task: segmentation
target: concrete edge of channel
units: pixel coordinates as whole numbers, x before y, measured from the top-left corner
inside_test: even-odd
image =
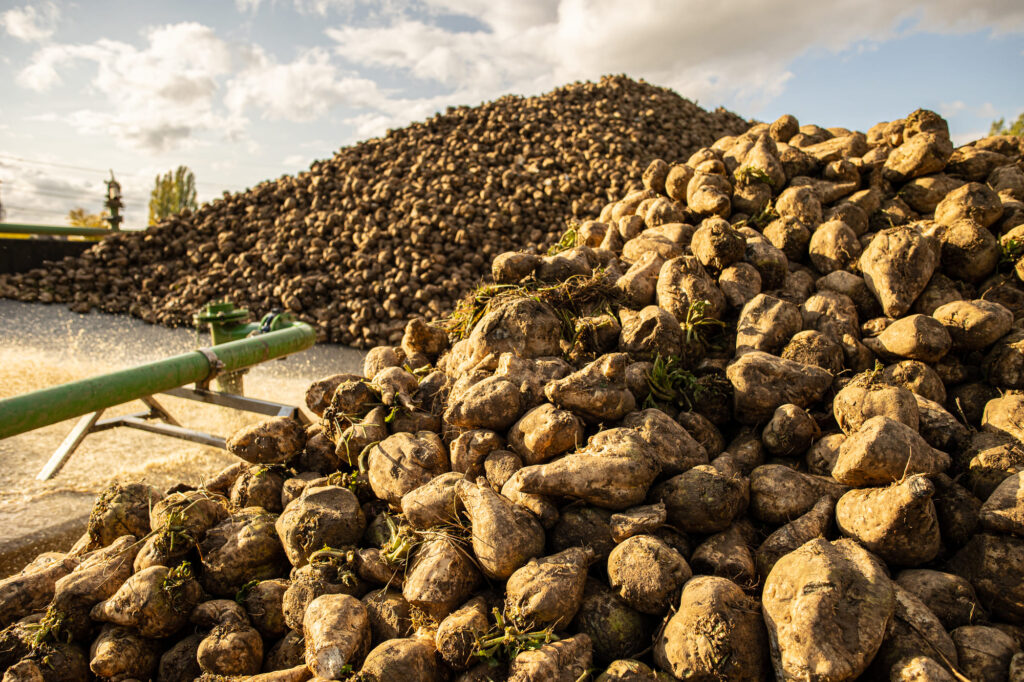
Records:
[[[86,530],[90,513],[86,512],[59,522],[40,530],[34,530],[30,533],[5,541],[0,548],[0,579],[13,575],[21,571],[25,565],[41,553],[49,551],[66,552]]]

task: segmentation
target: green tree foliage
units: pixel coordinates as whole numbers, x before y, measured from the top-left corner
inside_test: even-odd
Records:
[[[180,166],[176,169],[161,176],[157,175],[149,204],[149,224],[153,225],[170,216],[179,213],[185,209],[193,210],[197,208],[196,198],[195,179],[193,172],[187,166]]]
[[[989,135],[1008,135],[1020,137],[1024,137],[1024,113],[1021,113],[1013,123],[1009,127],[1005,123],[1005,119],[1001,118],[993,122],[990,128]]]
[[[109,228],[109,224],[107,220],[109,216],[106,211],[95,214],[86,213],[85,208],[76,208],[69,211],[67,220],[70,226],[77,227],[102,228]]]

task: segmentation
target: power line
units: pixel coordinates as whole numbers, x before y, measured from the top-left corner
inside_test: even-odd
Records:
[[[30,208],[9,207],[10,211],[8,217],[12,214],[27,214],[35,216],[51,216],[55,217],[60,216],[67,216],[69,211],[38,210]]]
[[[0,159],[6,159],[30,164],[41,165],[65,168],[90,172],[94,172],[105,173],[106,171],[94,168],[87,167],[48,161],[36,160],[26,158],[7,154],[0,154]]]
[[[67,191],[52,190],[31,188],[18,191],[12,191],[11,195],[24,194],[36,195],[36,194],[61,198],[76,199],[82,199],[95,198],[100,200],[104,199],[102,189],[91,190]]]
[[[63,211],[59,209],[48,209],[40,207],[14,205],[6,204],[7,208],[14,210],[29,212],[63,214]]]
[[[12,191],[11,194],[16,196],[21,195],[31,196],[38,195],[65,199],[77,202],[83,202],[102,201],[105,197],[102,188],[77,190],[72,189],[67,191],[44,189],[39,189],[32,187],[20,188],[16,191]]]
[[[96,167],[88,167],[43,160],[37,159],[33,159],[7,154],[0,154],[0,158],[4,158],[28,163],[66,168],[106,174],[109,170]],[[281,167],[275,165],[251,163],[245,165],[277,170]],[[149,177],[140,173],[120,173],[132,177]]]
[[[87,167],[70,164],[34,159],[7,154],[0,154],[0,159],[3,159],[36,165],[50,166],[106,175],[110,169],[106,170],[92,167]],[[220,182],[216,180],[200,181],[197,180],[196,185],[215,186],[239,190],[246,189],[243,186],[229,183]],[[118,175],[137,178],[146,178],[151,177],[147,174],[122,172]]]

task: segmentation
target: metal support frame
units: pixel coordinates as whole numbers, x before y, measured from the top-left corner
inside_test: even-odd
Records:
[[[303,423],[309,423],[297,407],[241,396],[241,373],[254,365],[306,349],[315,344],[316,332],[309,324],[294,321],[289,314],[270,313],[258,324],[224,324],[248,316],[248,311],[224,302],[208,306],[196,321],[209,323],[215,332],[223,332],[226,336],[214,339],[214,346],[97,376],[87,378],[0,400],[0,439],[77,417],[81,418],[37,476],[38,480],[49,480],[58,473],[89,433],[123,426],[222,448],[226,446],[224,438],[183,427],[155,400],[154,395],[165,395],[273,416],[291,416]],[[100,420],[105,409],[140,399],[149,409],[123,416]],[[209,384],[213,378],[230,374],[238,388],[238,394],[210,391]]]
[[[316,331],[309,325],[301,322],[284,322],[282,327],[271,331],[97,376],[90,377],[0,400],[0,438],[4,438],[122,404],[191,384],[197,384],[197,388],[209,388],[203,383],[222,373],[244,369],[269,360],[301,351],[315,344]]]
[[[59,472],[89,434],[120,427],[127,427],[219,448],[226,449],[226,438],[183,427],[153,396],[144,396],[139,399],[150,409],[116,417],[101,419],[106,407],[82,417],[36,476],[36,480],[50,480]],[[163,395],[215,405],[237,410],[272,416],[291,417],[307,425],[308,420],[300,409],[296,407],[228,393],[214,392],[198,383],[195,388],[183,386],[159,392]]]

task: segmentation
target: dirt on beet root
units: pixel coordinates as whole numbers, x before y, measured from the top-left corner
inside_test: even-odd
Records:
[[[920,110],[862,133],[779,118],[622,174],[613,198],[544,249],[497,253],[489,282],[459,300],[444,320],[412,319],[399,334],[383,330],[359,338],[389,341],[367,354],[363,376],[323,373],[306,394],[313,426],[278,418],[238,431],[228,443],[239,462],[201,486],[168,493],[125,481],[100,495],[86,535],[68,552],[43,554],[0,586],[0,663],[11,680],[156,679],[562,681],[770,679],[1015,680],[1024,675],[1024,332],[1024,262],[1015,237],[1024,227],[1024,176],[1019,138],[991,137],[954,149],[944,120]]]

